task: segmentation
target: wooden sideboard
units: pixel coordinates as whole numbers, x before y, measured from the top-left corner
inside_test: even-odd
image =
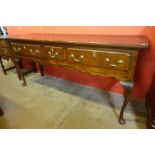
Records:
[[[23,86],[26,86],[26,81],[20,69],[19,63],[21,58],[29,61],[30,60],[40,64],[41,68],[41,73],[43,76],[43,64],[49,64],[79,71],[101,76],[112,77],[120,81],[122,86],[124,87],[124,101],[120,113],[119,121],[121,125],[125,123],[123,115],[125,109],[131,97],[131,95],[134,85],[133,78],[139,49],[148,48],[148,41],[146,36],[136,36],[102,35],[60,35],[38,34],[30,34],[22,36],[18,35],[11,35],[4,37],[0,38],[0,44],[4,44],[0,49],[0,55],[10,57],[16,66],[17,73],[19,78],[23,80]],[[10,48],[6,48],[7,45]]]

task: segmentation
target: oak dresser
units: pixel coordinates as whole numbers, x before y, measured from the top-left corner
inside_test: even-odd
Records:
[[[125,109],[131,97],[131,95],[134,85],[133,77],[137,60],[138,52],[141,49],[148,48],[148,40],[146,36],[137,36],[101,35],[61,35],[39,34],[29,34],[24,36],[16,35],[10,35],[0,38],[0,56],[4,58],[10,58],[14,63],[16,67],[17,73],[20,80],[23,80],[23,86],[26,86],[26,81],[20,69],[20,59],[28,60],[33,61],[40,64],[41,69],[41,73],[43,76],[43,64],[49,64],[79,71],[101,76],[112,77],[120,81],[124,89],[124,101],[120,113],[119,120],[120,124],[124,124],[125,122],[123,115]]]

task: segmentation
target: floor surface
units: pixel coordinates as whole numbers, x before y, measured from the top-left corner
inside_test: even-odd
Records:
[[[49,76],[42,77],[38,74],[32,73],[26,76],[27,83],[27,87],[22,87],[20,82],[17,77],[15,70],[8,71],[6,77],[0,69],[0,105],[4,111],[4,115],[0,117],[0,128],[44,128],[42,129],[51,128],[65,128],[78,129],[82,128],[86,129],[103,128],[145,128],[145,116],[146,118],[144,102],[142,101],[133,100],[128,106],[125,112],[124,116],[126,120],[126,124],[121,126],[118,122],[118,118],[123,99],[121,95],[115,93],[111,93],[98,89],[78,84],[73,82],[60,79],[55,77]]]

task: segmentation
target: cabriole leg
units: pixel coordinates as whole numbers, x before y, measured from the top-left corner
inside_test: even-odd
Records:
[[[121,82],[122,87],[123,85],[124,91],[124,101],[120,112],[119,121],[120,124],[125,124],[125,120],[123,116],[125,109],[131,98],[133,87],[134,86],[133,82]]]

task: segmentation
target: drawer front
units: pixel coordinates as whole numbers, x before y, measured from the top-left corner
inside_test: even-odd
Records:
[[[24,50],[22,44],[11,43],[11,47],[14,53],[17,54],[24,54]]]
[[[32,45],[24,44],[26,45],[22,45],[22,47],[24,50],[24,54],[26,55],[30,55],[36,57],[42,57],[42,53],[41,48],[39,45]]]
[[[10,54],[9,49],[8,48],[4,48],[0,47],[0,55],[3,56],[9,56]]]
[[[41,47],[38,45],[33,45],[25,44],[21,44],[11,43],[12,48],[15,54],[24,55],[26,55],[31,56],[29,55],[36,57],[42,57]]]
[[[70,62],[78,63],[83,64],[94,66],[99,66],[99,53],[95,51],[87,49],[80,49],[72,48],[68,48],[67,51],[67,60]]]
[[[50,46],[43,46],[44,57],[48,59],[63,60],[65,59],[65,52],[64,48],[60,47]]]
[[[5,40],[0,40],[0,47],[7,47],[8,45],[7,46],[7,41]]]
[[[101,62],[101,66],[104,67],[113,69],[122,70],[128,70],[129,68],[131,57],[130,53],[117,52],[109,51],[103,51],[105,52],[101,53],[101,58],[100,56],[101,61],[99,62]]]

